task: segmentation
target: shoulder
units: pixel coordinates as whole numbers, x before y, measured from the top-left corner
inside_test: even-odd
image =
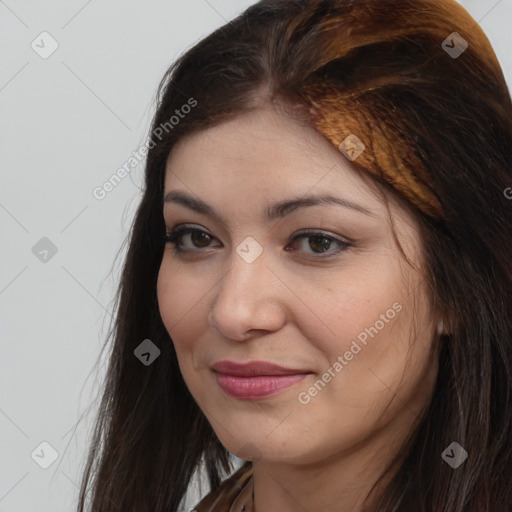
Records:
[[[247,461],[232,475],[222,482],[219,487],[213,490],[200,501],[191,512],[229,512],[230,509],[235,499],[251,480],[252,476],[252,462]]]

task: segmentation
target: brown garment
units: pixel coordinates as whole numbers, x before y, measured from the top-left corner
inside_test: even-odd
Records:
[[[252,472],[253,470],[251,461],[246,461],[235,473],[221,483],[219,487],[213,490],[200,501],[195,507],[192,512],[229,512],[238,496],[242,493],[244,489],[247,491],[252,479]],[[250,493],[245,492],[248,496],[250,499]]]

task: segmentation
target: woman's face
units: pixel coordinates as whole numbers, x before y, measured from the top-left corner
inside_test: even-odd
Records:
[[[165,181],[164,217],[167,231],[183,225],[198,231],[183,234],[166,245],[158,278],[157,292],[161,317],[173,341],[184,381],[224,446],[240,457],[313,464],[335,453],[346,453],[358,443],[381,439],[384,446],[392,438],[402,438],[430,397],[437,370],[431,351],[434,329],[422,276],[405,262],[395,242],[385,203],[354,170],[353,164],[313,129],[302,126],[267,107],[181,140],[168,159]],[[410,261],[420,266],[420,234],[411,216],[391,202],[398,239]],[[214,366],[225,361],[236,363],[266,362],[285,368],[279,376],[264,366],[249,368],[243,376],[234,365]],[[327,195],[336,200],[312,200]]]

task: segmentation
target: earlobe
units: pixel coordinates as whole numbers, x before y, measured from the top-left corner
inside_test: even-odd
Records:
[[[444,320],[441,318],[438,324],[437,330],[437,334],[440,335],[444,334]]]

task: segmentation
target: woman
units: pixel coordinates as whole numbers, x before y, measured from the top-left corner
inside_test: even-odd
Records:
[[[160,87],[147,158],[145,193],[135,218],[120,289],[110,366],[94,440],[79,497],[82,512],[88,481],[92,480],[92,511],[178,511],[194,472],[205,466],[211,490],[194,509],[198,511],[380,511],[493,512],[512,510],[512,273],[509,262],[512,251],[512,204],[506,193],[512,184],[512,103],[502,72],[488,39],[468,13],[453,0],[263,0],[194,46],[169,69]],[[230,452],[246,462],[233,474]]]

